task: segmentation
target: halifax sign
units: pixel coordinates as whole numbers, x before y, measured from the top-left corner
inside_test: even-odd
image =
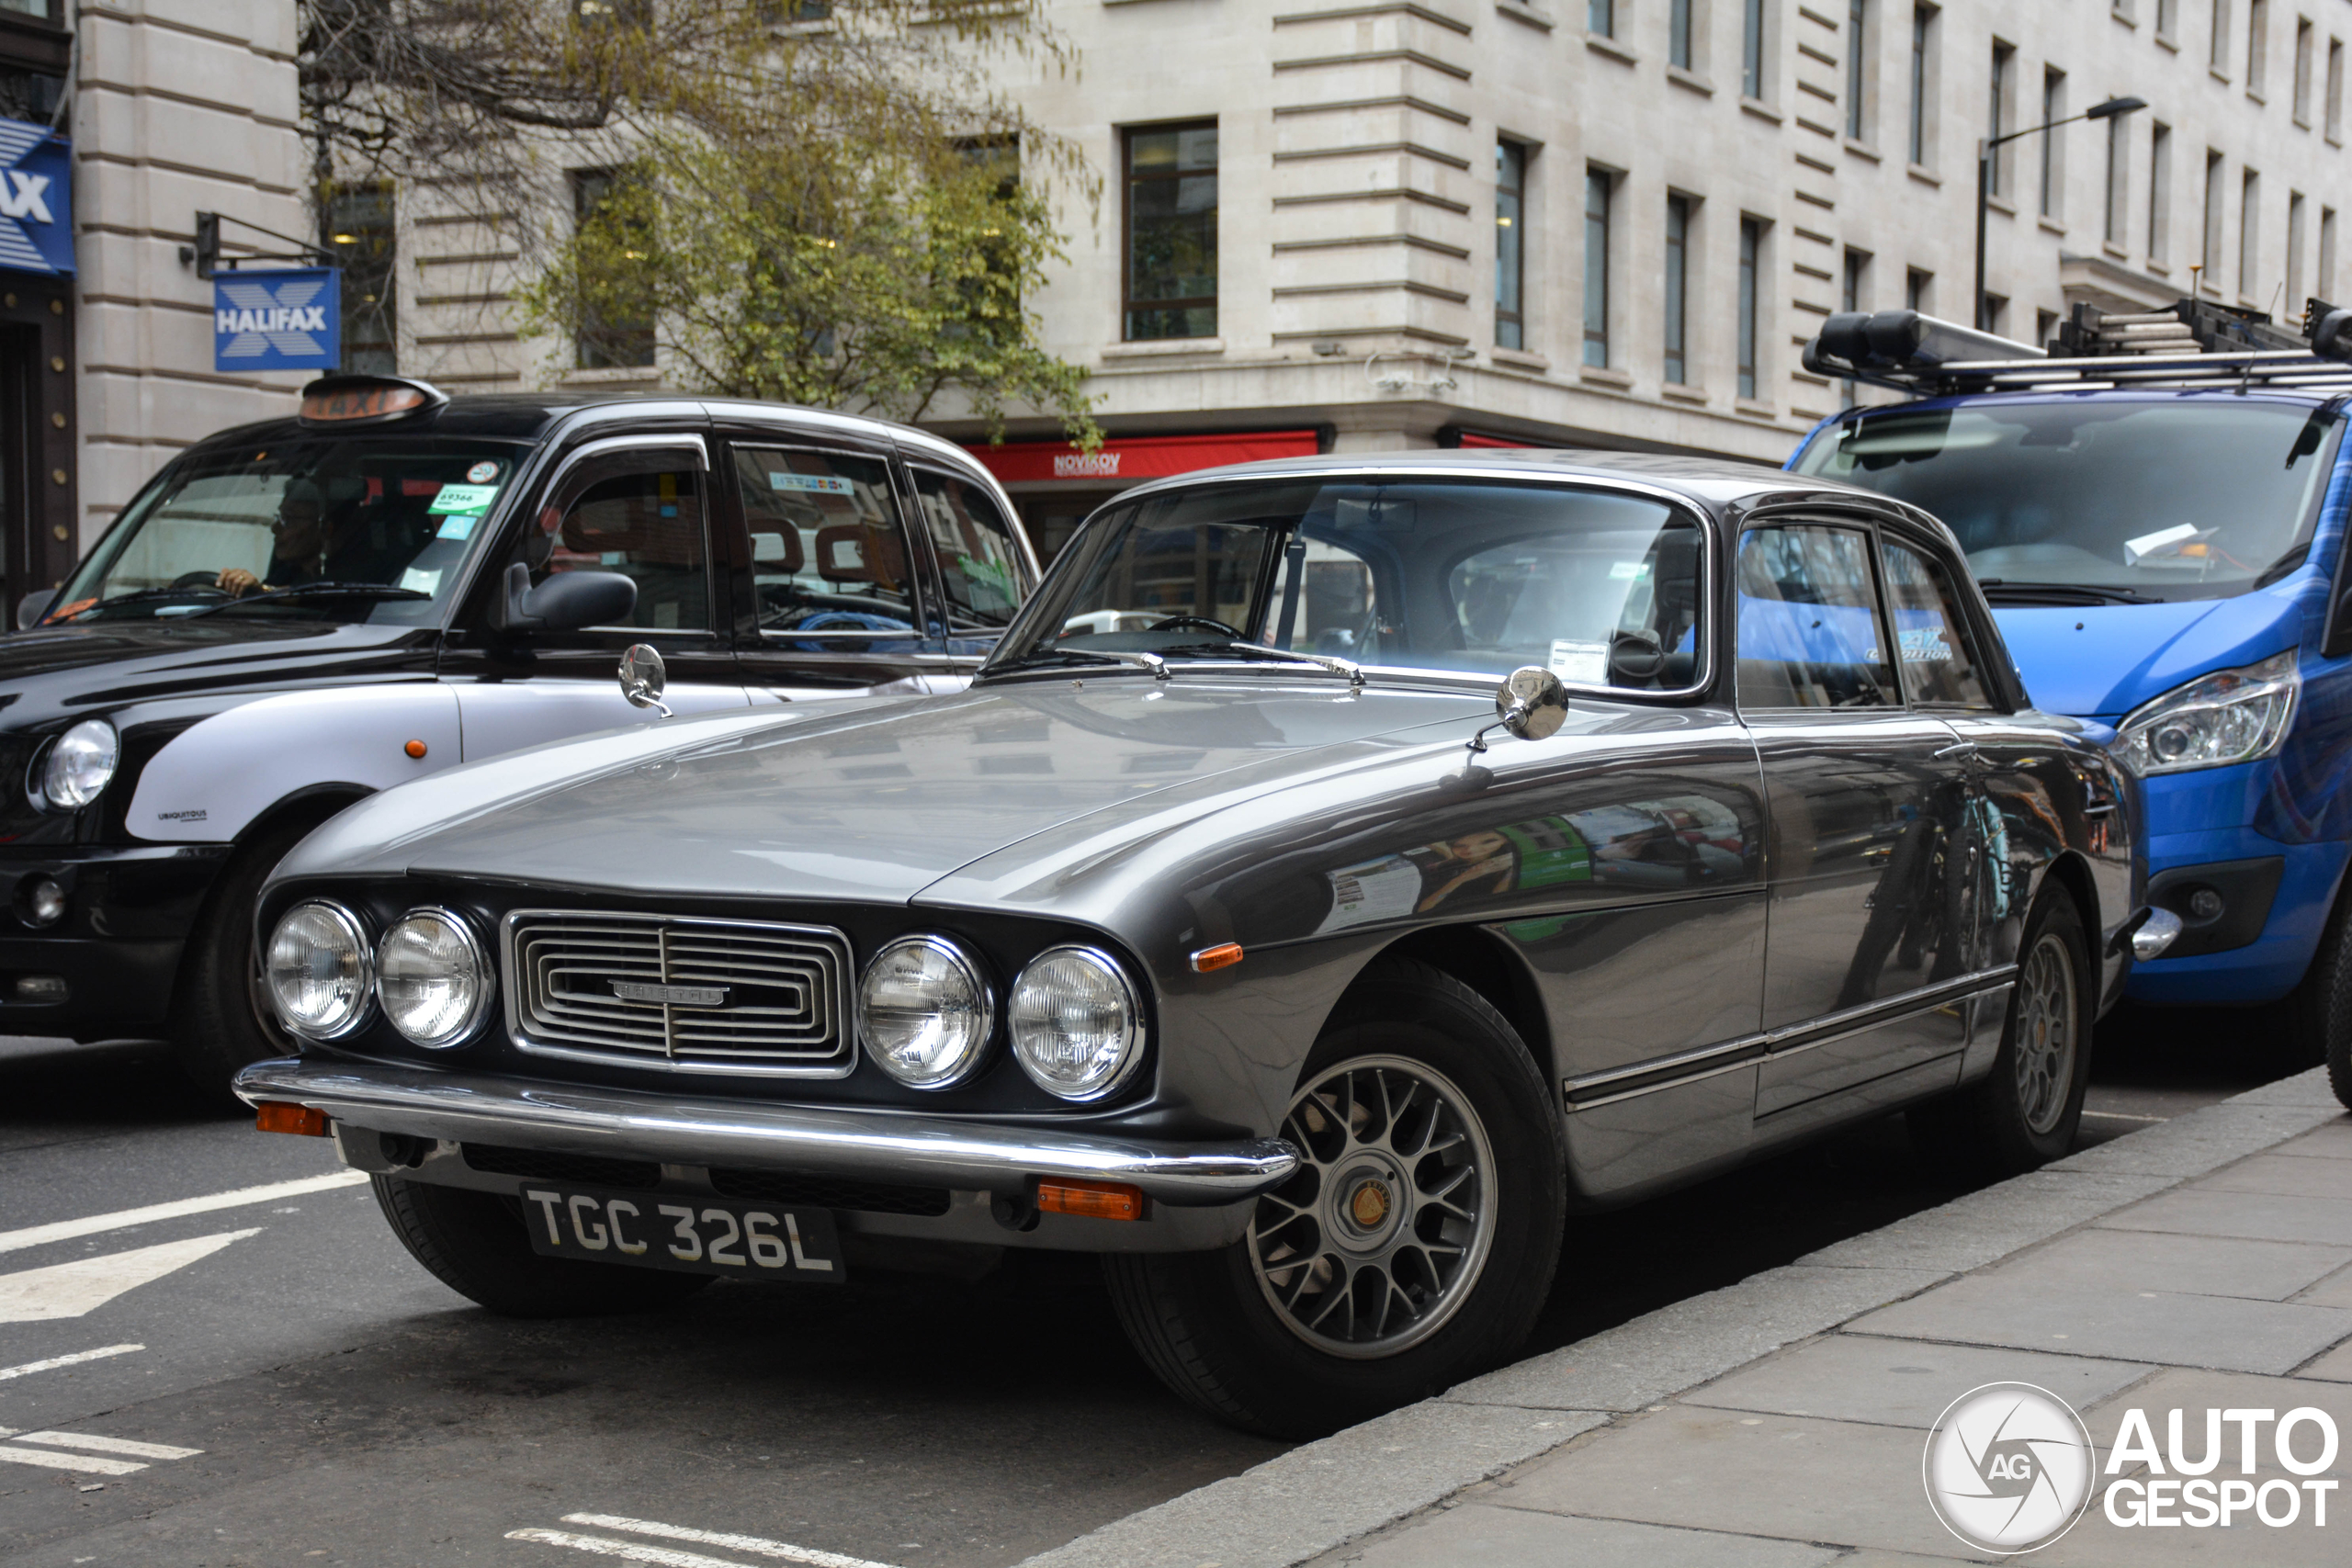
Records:
[[[214,353],[216,371],[227,372],[333,369],[338,365],[340,344],[340,272],[333,267],[220,273],[214,276]]]

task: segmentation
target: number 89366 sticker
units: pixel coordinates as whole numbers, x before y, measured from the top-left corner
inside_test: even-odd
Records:
[[[846,1277],[832,1215],[829,1210],[730,1202],[686,1193],[616,1194],[527,1187],[521,1193],[533,1249],[541,1256],[681,1271],[836,1283]]]

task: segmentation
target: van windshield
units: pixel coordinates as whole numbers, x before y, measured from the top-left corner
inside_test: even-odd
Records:
[[[187,456],[157,478],[60,589],[42,625],[209,616],[322,619],[409,625],[437,623],[445,597],[457,590],[459,566],[486,531],[486,517],[514,473],[524,449],[508,442],[336,434]]]
[[[2342,423],[2323,407],[2249,399],[2076,400],[2005,402],[1863,415],[1817,435],[1795,466],[1798,472],[1838,479],[1905,501],[1936,514],[1953,530],[1994,604],[2094,604],[2226,597],[2275,580],[2301,560],[2334,457]]]

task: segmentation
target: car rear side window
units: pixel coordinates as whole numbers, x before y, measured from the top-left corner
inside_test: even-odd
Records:
[[[917,504],[937,558],[952,630],[958,632],[1000,630],[1009,623],[1023,596],[1018,555],[1009,524],[987,491],[967,479],[920,468],[913,470]]]
[[[1883,561],[1905,684],[1911,701],[1917,705],[1984,709],[1993,707],[1962,614],[1947,574],[1939,565],[1909,546],[1887,540],[1883,547]]]
[[[890,633],[902,639],[915,628],[915,602],[910,554],[891,491],[888,464],[881,457],[811,448],[737,447],[735,466],[752,547],[752,569],[761,629],[764,632],[827,641]]]
[[[1811,524],[1756,527],[1742,536],[1737,562],[1737,677],[1740,706],[1747,709],[1863,708],[1900,705],[1901,699],[1894,670],[1885,659],[1886,641],[1873,588],[1868,536],[1858,530]]]

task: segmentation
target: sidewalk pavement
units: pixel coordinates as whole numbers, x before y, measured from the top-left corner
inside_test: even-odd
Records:
[[[1542,1568],[1804,1568],[2000,1561],[1949,1534],[1929,1506],[1921,1480],[1927,1430],[1957,1396],[1986,1382],[2030,1382],[2079,1411],[2105,1464],[2127,1409],[2144,1409],[2161,1446],[2171,1409],[2186,1411],[2188,1453],[2203,1450],[2205,1410],[2320,1408],[2346,1439],[2321,1478],[2343,1481],[2322,1527],[2306,1506],[2294,1525],[2270,1529],[2242,1513],[2229,1529],[2121,1529],[2094,1502],[2072,1532],[2025,1562],[2158,1564],[2186,1559],[2289,1565],[2352,1561],[2352,1122],[2315,1070],[2166,1122],[1477,1380],[1102,1528],[1025,1568],[1414,1568],[1442,1564]],[[2287,1479],[2264,1437],[2253,1482]],[[2234,1425],[2217,1479],[2240,1473]],[[2298,1448],[2307,1460],[2319,1440],[2305,1427]]]

